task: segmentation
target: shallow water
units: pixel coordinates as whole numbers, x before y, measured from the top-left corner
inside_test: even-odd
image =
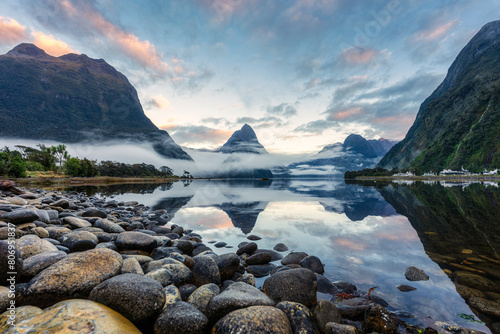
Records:
[[[349,281],[365,291],[377,286],[373,293],[389,303],[389,310],[410,313],[414,318],[403,318],[408,322],[426,327],[431,326],[443,332],[443,325],[459,326],[486,332],[491,332],[479,319],[458,292],[451,272],[475,270],[481,266],[481,275],[499,286],[500,276],[499,255],[500,247],[499,214],[500,192],[498,185],[428,184],[419,183],[408,185],[382,183],[364,184],[347,184],[342,180],[217,181],[195,180],[191,182],[178,182],[162,185],[133,185],[83,188],[75,189],[120,200],[134,200],[156,209],[168,209],[170,222],[201,234],[205,243],[209,241],[223,241],[234,248],[212,248],[218,253],[235,251],[239,243],[247,240],[246,236],[254,234],[263,238],[255,242],[262,248],[272,249],[280,241],[292,250],[305,252],[319,257],[325,265],[325,276],[332,281]],[[408,266],[420,267],[431,278],[427,281],[409,282],[403,274]],[[396,288],[403,283],[418,289],[410,292],[401,292]],[[465,315],[471,315],[474,320],[463,319]],[[482,314],[483,320],[494,321]],[[333,297],[321,294],[322,299]],[[262,284],[263,279],[259,279],[256,284]]]

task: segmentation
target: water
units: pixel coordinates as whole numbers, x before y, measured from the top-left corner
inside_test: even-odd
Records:
[[[168,209],[170,222],[192,230],[202,235],[204,241],[223,241],[234,248],[213,248],[218,254],[232,251],[252,233],[263,238],[257,241],[259,248],[271,249],[280,241],[292,250],[305,252],[319,257],[325,264],[325,276],[332,281],[349,281],[365,291],[376,286],[374,294],[389,302],[388,310],[404,312],[413,315],[404,320],[424,327],[431,326],[442,332],[445,325],[464,327],[490,333],[488,327],[480,322],[478,315],[491,326],[491,322],[499,321],[482,311],[473,311],[467,302],[470,292],[479,290],[483,299],[500,300],[500,257],[500,218],[500,191],[497,184],[430,184],[418,183],[406,185],[382,183],[364,184],[347,184],[342,180],[216,181],[196,180],[192,182],[178,182],[161,185],[132,185],[77,189],[96,193],[100,196],[113,196],[117,200],[134,200],[156,209]],[[408,266],[420,267],[431,278],[427,281],[409,282],[403,274]],[[396,288],[404,284],[418,289],[410,292],[402,292]],[[321,293],[321,298],[333,298]],[[264,279],[259,279],[256,284],[262,284]]]

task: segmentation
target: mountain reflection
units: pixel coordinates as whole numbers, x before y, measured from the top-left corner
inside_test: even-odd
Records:
[[[473,184],[467,187],[445,187],[438,184],[431,185],[419,183],[408,186],[398,186],[392,185],[379,189],[380,193],[396,210],[400,214],[406,216],[418,235],[428,256],[448,275],[455,285],[458,293],[463,297],[474,312],[491,328],[492,324],[500,322],[500,306],[498,302],[500,290],[500,226],[499,222],[500,206],[500,188],[486,187],[480,184]]]

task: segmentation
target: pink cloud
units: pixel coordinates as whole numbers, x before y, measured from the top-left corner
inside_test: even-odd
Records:
[[[350,47],[343,51],[339,56],[342,61],[347,64],[360,65],[367,64],[371,62],[378,56],[378,52],[374,49],[370,48],[366,48]]]
[[[45,51],[47,53],[53,56],[59,56],[64,55],[70,53],[76,53],[68,44],[61,40],[57,39],[52,35],[47,35],[41,32],[34,31],[30,34],[34,37],[33,44],[34,44]]]
[[[453,20],[439,26],[435,27],[431,27],[427,29],[418,31],[413,35],[413,39],[416,41],[424,40],[422,41],[434,41],[439,39],[444,36],[458,24],[461,22],[457,19]]]
[[[351,108],[333,113],[327,118],[330,120],[343,120],[357,116],[359,116],[363,114],[364,113],[362,108],[360,107],[355,107]]]
[[[5,18],[0,16],[0,43],[18,43],[23,41],[27,38],[26,27],[22,26],[19,22],[11,18]]]

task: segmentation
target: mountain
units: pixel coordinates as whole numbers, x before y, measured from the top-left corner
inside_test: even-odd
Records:
[[[389,169],[393,167],[418,169],[422,171],[439,171],[443,169],[458,169],[462,167],[475,171],[481,171],[485,168],[491,169],[500,168],[500,20],[486,24],[461,51],[449,69],[446,78],[421,105],[414,123],[403,141],[393,147],[380,162],[379,166]]]
[[[224,153],[243,153],[264,154],[268,154],[264,147],[260,144],[254,131],[248,124],[244,124],[240,130],[235,131],[225,144],[219,149],[216,151]]]
[[[53,140],[65,143],[90,142],[97,143],[112,140],[126,140],[151,143],[156,151],[165,157],[192,160],[172,139],[167,132],[157,128],[144,113],[135,89],[125,76],[102,59],[92,59],[85,55],[69,54],[58,57],[54,57],[32,44],[20,44],[6,54],[0,56],[0,136],[4,137],[41,140]]]
[[[291,164],[287,167],[291,170],[291,174],[297,176],[323,176],[335,174],[341,174],[348,170],[357,170],[374,167],[396,142],[384,139],[374,140],[367,140],[361,136],[356,134],[351,134],[345,139],[343,143],[336,143],[325,146],[319,153],[308,160]]]

